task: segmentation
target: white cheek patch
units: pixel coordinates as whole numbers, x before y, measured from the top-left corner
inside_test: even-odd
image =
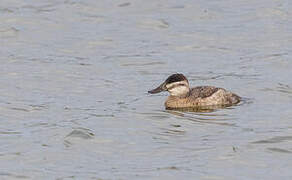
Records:
[[[176,86],[178,87],[174,87],[168,90],[171,95],[174,96],[179,96],[187,94],[189,92],[189,88],[185,86]]]

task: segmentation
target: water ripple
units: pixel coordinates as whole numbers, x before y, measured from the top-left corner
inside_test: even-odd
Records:
[[[257,144],[268,144],[279,143],[283,142],[292,141],[292,136],[275,136],[277,137],[268,138],[270,139],[260,140],[252,142],[250,143]]]

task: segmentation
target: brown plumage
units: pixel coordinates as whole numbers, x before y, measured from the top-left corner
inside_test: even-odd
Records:
[[[168,79],[157,88],[148,92],[153,94],[158,93],[162,91],[167,91],[171,94],[166,101],[164,106],[168,109],[185,108],[191,108],[195,107],[196,108],[201,107],[199,108],[214,106],[221,107],[233,105],[239,103],[241,98],[237,95],[226,90],[225,89],[211,86],[200,86],[190,89],[188,81],[183,74],[174,74],[166,78]]]

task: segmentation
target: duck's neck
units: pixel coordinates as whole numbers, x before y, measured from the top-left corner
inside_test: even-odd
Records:
[[[182,98],[186,98],[190,96],[190,89],[188,92],[177,97]]]

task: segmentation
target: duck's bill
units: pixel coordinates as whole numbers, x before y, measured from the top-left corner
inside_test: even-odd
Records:
[[[162,83],[160,86],[152,90],[148,91],[148,93],[153,94],[159,93],[166,90],[165,85],[165,83]]]

